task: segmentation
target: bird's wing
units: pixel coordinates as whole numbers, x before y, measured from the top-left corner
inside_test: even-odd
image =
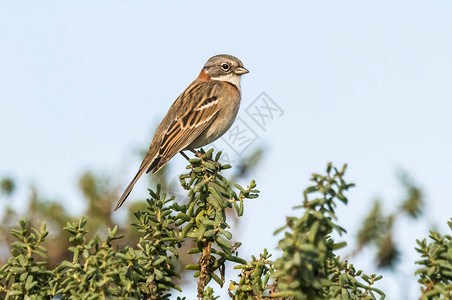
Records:
[[[159,162],[155,167],[154,172],[158,171],[164,164],[176,154],[187,147],[214,121],[219,109],[219,103],[221,100],[221,95],[224,90],[224,83],[219,81],[212,81],[196,80],[179,98],[173,105],[167,115],[173,115],[172,110],[177,112],[164,133],[161,138],[158,152]]]
[[[167,162],[180,151],[185,149],[191,143],[213,122],[219,110],[219,102],[227,89],[224,82],[218,81],[195,80],[176,100],[173,104],[157,129],[154,138],[146,155],[136,175],[123,193],[116,206],[115,211],[122,205],[132,190],[135,184],[144,173],[152,170],[155,173]]]

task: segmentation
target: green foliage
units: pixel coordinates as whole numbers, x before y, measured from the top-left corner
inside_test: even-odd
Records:
[[[187,205],[177,207],[179,220],[178,225],[185,224],[181,236],[190,238],[195,242],[196,247],[188,250],[189,254],[200,254],[200,259],[196,265],[187,265],[186,269],[195,270],[194,277],[198,277],[198,297],[203,298],[205,286],[212,278],[222,287],[224,282],[224,270],[226,261],[243,264],[247,261],[233,255],[241,243],[231,243],[232,235],[227,219],[226,209],[234,207],[238,216],[243,216],[243,202],[246,198],[251,199],[256,198],[259,191],[254,189],[256,185],[253,180],[246,190],[239,185],[235,185],[237,191],[231,188],[230,184],[219,172],[225,169],[229,169],[231,165],[222,165],[218,162],[221,155],[221,151],[212,159],[213,148],[198,158],[190,160],[191,165],[187,166],[192,170],[187,174],[180,175],[181,185],[190,192]]]
[[[205,299],[215,299],[212,288],[205,288],[211,279],[222,285],[224,281],[225,263],[229,261],[243,264],[247,262],[233,254],[241,244],[230,242],[232,235],[226,219],[226,209],[234,207],[238,215],[243,215],[243,200],[257,197],[254,180],[246,190],[236,183],[236,191],[232,188],[227,180],[217,173],[231,166],[218,163],[220,152],[212,160],[212,151],[208,151],[201,158],[192,160],[187,174],[181,175],[181,183],[188,192],[189,199],[187,204],[180,205],[174,202],[174,197],[168,198],[160,190],[159,185],[156,192],[149,190],[151,198],[147,200],[148,206],[144,212],[138,211],[134,213],[136,220],[133,225],[139,236],[139,241],[135,248],[128,246],[114,247],[113,242],[124,237],[117,234],[118,226],[108,231],[107,238],[103,239],[97,234],[88,239],[87,221],[83,218],[74,223],[68,222],[64,230],[70,234],[68,250],[72,253],[72,260],[62,262],[53,269],[46,269],[47,261],[34,262],[34,254],[45,255],[45,250],[40,244],[46,238],[45,224],[40,232],[33,228],[34,234],[28,234],[26,220],[21,221],[21,231],[13,230],[12,233],[20,242],[13,243],[13,255],[8,264],[2,267],[0,275],[0,288],[10,299],[20,299],[25,295],[44,296],[53,296],[60,294],[65,298],[76,298],[83,294],[83,299],[93,299],[111,297],[119,297],[123,299],[166,299],[172,296],[168,292],[172,289],[181,290],[173,281],[182,277],[175,270],[175,263],[179,256],[177,248],[184,242],[187,237],[195,242],[198,247],[188,250],[190,255],[201,254],[197,265],[188,265],[187,269],[196,269],[195,277],[199,277],[198,296]],[[99,189],[92,174],[85,174],[79,182],[87,198],[98,199],[103,189]],[[32,272],[25,269],[23,261],[26,249],[30,249],[27,258]],[[23,272],[31,273],[31,277],[26,277]],[[39,276],[38,271],[47,276]],[[31,288],[36,287],[36,291]]]
[[[179,274],[175,271],[175,259],[177,259],[179,254],[176,248],[182,240],[179,228],[175,226],[177,219],[174,212],[177,204],[173,203],[174,197],[167,199],[165,194],[161,195],[159,185],[156,192],[149,190],[152,198],[147,200],[148,205],[147,211],[143,212],[139,211],[135,213],[138,222],[132,225],[136,226],[136,231],[145,236],[141,237],[137,246],[138,250],[142,257],[137,260],[133,268],[129,268],[130,276],[134,276],[133,273],[139,273],[146,281],[147,288],[155,295],[162,297],[164,293],[172,288],[182,291],[174,282],[174,278],[181,278]],[[128,260],[135,254],[130,249],[122,258]]]
[[[7,295],[5,299],[41,299],[52,295],[53,285],[55,276],[52,271],[47,269],[47,260],[46,249],[41,245],[48,234],[45,223],[43,223],[40,229],[32,228],[27,228],[27,221],[24,217],[19,223],[19,229],[11,229],[11,235],[15,237],[17,241],[11,244],[11,252],[12,256],[5,265],[0,268],[0,291]]]
[[[188,192],[187,202],[176,202],[174,197],[167,197],[158,184],[156,191],[150,190],[146,208],[134,212],[133,231],[137,238],[136,244],[121,244],[123,237],[116,226],[105,235],[96,224],[94,234],[89,234],[89,223],[83,218],[75,222],[67,222],[65,229],[70,258],[60,262],[53,268],[48,265],[46,250],[42,245],[48,233],[44,224],[39,231],[33,228],[23,219],[18,230],[10,231],[17,241],[11,244],[12,256],[6,264],[0,268],[0,295],[10,299],[31,299],[50,298],[58,295],[63,299],[96,299],[101,298],[138,299],[169,299],[173,290],[181,290],[177,283],[181,276],[176,264],[180,261],[180,247],[188,243],[193,245],[187,252],[197,263],[186,264],[186,269],[193,270],[197,281],[197,295],[199,299],[218,299],[209,283],[213,280],[222,287],[224,283],[227,262],[236,264],[235,269],[241,270],[238,280],[229,284],[229,296],[234,299],[369,299],[384,298],[384,294],[373,286],[382,276],[364,274],[334,253],[346,243],[336,243],[332,237],[333,232],[342,235],[346,231],[336,222],[335,209],[338,202],[347,203],[345,192],[354,185],[344,181],[345,166],[340,172],[329,163],[326,175],[314,174],[312,178],[314,184],[305,190],[302,204],[296,209],[303,209],[300,215],[287,218],[286,225],[277,231],[285,233],[278,245],[282,252],[282,256],[273,261],[266,248],[259,257],[253,256],[247,261],[237,256],[237,249],[242,243],[234,242],[228,219],[233,211],[236,216],[243,216],[245,199],[255,199],[259,193],[253,180],[246,189],[238,184],[234,185],[219,173],[231,167],[219,163],[220,153],[214,156],[211,149],[198,158],[190,160],[187,173],[180,176],[180,183]],[[103,195],[92,175],[86,173],[81,182],[86,196],[94,201]],[[103,218],[109,215],[103,211]]]
[[[400,210],[405,213],[413,219],[417,219],[422,213],[422,209],[424,205],[423,194],[420,188],[414,184],[407,174],[402,172],[399,176],[401,183],[404,188],[406,193],[405,198],[402,202]]]
[[[381,207],[381,201],[374,201],[373,206],[370,211],[370,214],[366,218],[363,223],[363,225],[357,235],[357,242],[361,247],[368,244],[373,241],[379,239],[383,235],[386,230],[387,232],[386,226]]]
[[[334,254],[334,250],[344,247],[346,243],[335,243],[331,236],[334,231],[340,235],[346,233],[344,229],[334,222],[337,220],[334,210],[338,201],[346,204],[348,200],[343,193],[355,185],[345,182],[343,176],[346,169],[346,165],[339,171],[329,163],[326,175],[313,174],[311,180],[315,183],[304,191],[304,200],[302,205],[296,208],[303,208],[304,212],[301,217],[288,217],[286,226],[277,231],[287,230],[284,233],[284,238],[280,240],[278,247],[283,251],[283,255],[275,261],[275,271],[274,276],[277,281],[277,292],[270,294],[276,297],[293,297],[297,299],[376,299],[376,294],[384,298],[383,292],[373,287],[373,283],[382,277],[364,275],[346,262],[341,262],[339,257]],[[357,276],[369,284],[368,285],[358,282]]]
[[[268,298],[270,293],[274,291],[271,289],[276,287],[268,284],[274,271],[273,261],[270,260],[271,255],[264,248],[264,253],[260,255],[259,260],[255,256],[251,256],[251,261],[247,264],[235,266],[234,269],[241,269],[240,282],[232,281],[229,287],[229,295],[234,299],[261,299],[265,297]]]
[[[119,297],[123,299],[135,299],[139,298],[152,299],[166,299],[171,295],[166,292],[173,288],[180,290],[178,286],[173,283],[173,278],[181,278],[174,270],[173,257],[167,255],[171,252],[178,255],[174,247],[178,239],[172,235],[173,231],[170,227],[173,223],[169,214],[160,215],[162,211],[169,210],[163,206],[174,199],[165,200],[165,195],[160,199],[159,193],[151,192],[152,198],[148,200],[149,208],[145,213],[137,212],[136,215],[138,220],[137,229],[142,235],[136,249],[127,246],[123,248],[116,249],[112,246],[112,242],[123,237],[117,235],[117,225],[111,230],[103,241],[97,234],[92,240],[87,240],[85,236],[87,232],[85,228],[86,222],[83,218],[76,224],[68,224],[64,229],[71,234],[70,241],[76,244],[68,249],[73,253],[72,262],[65,261],[54,270],[59,278],[61,287],[59,291],[64,295],[76,297],[82,294],[89,299],[93,299],[109,297]],[[156,220],[159,216],[161,220]]]
[[[431,231],[429,237],[431,241],[429,244],[425,238],[423,241],[417,240],[418,247],[416,249],[423,259],[416,262],[418,264],[422,266],[414,273],[421,278],[417,281],[422,285],[421,290],[422,294],[421,299],[452,299],[452,235],[442,235],[437,232]],[[447,223],[452,232],[452,219]]]
[[[15,185],[13,180],[10,178],[4,178],[0,180],[0,193],[4,194],[8,196],[12,194],[13,193],[15,189]]]
[[[136,249],[127,246],[119,249],[113,247],[112,242],[123,237],[117,235],[117,225],[110,231],[104,240],[97,235],[88,240],[86,236],[87,232],[85,228],[86,222],[82,217],[78,223],[68,223],[64,229],[70,234],[69,240],[73,245],[68,249],[73,253],[72,262],[64,261],[53,270],[46,269],[46,250],[41,245],[48,233],[43,225],[40,231],[31,227],[32,234],[27,229],[27,222],[24,218],[20,223],[20,229],[10,231],[19,240],[12,244],[12,257],[7,264],[0,269],[0,291],[6,292],[6,299],[22,299],[27,296],[33,299],[40,299],[45,296],[63,295],[64,299],[71,298],[95,299],[109,297],[119,297],[123,299],[166,299],[171,296],[166,292],[173,288],[181,290],[172,280],[181,277],[174,270],[173,257],[167,255],[171,252],[177,256],[177,251],[173,246],[178,242],[178,238],[173,236],[173,230],[169,228],[173,223],[169,214],[159,214],[166,209],[162,206],[173,199],[165,200],[163,196],[161,201],[159,195],[152,192],[155,197],[148,201],[149,205],[149,211],[136,214],[139,221],[147,220],[136,225],[139,231],[143,234]],[[45,260],[35,261],[36,254]],[[151,227],[158,215],[157,226]]]
[[[356,256],[365,246],[374,245],[377,249],[375,257],[379,268],[393,268],[398,260],[400,253],[398,246],[394,240],[393,235],[394,227],[397,220],[404,215],[412,219],[416,219],[420,217],[422,213],[422,209],[424,205],[423,194],[420,188],[416,186],[406,173],[402,173],[398,176],[405,193],[397,209],[388,214],[383,213],[382,204],[380,200],[375,200],[369,213],[363,222],[363,224],[357,235],[357,248],[351,253]]]
[[[207,287],[202,298],[202,300],[213,300],[221,298],[218,296],[214,296],[214,291],[211,287]]]
[[[21,188],[11,178],[3,177],[0,181],[0,197],[7,201],[2,201],[3,207],[3,212],[0,217],[0,249],[7,249],[14,239],[9,233],[9,228],[17,224],[22,214],[27,216],[28,226],[39,227],[42,221],[45,220],[52,233],[43,244],[48,250],[48,257],[49,267],[53,268],[58,265],[64,260],[70,260],[73,254],[67,249],[70,245],[67,239],[67,234],[62,228],[66,226],[67,222],[77,222],[80,217],[74,216],[74,211],[69,210],[66,199],[45,199],[36,187],[31,186],[26,194],[29,195],[28,199],[16,199],[17,195],[14,191]],[[127,214],[119,216],[113,213],[113,208],[117,200],[119,187],[113,185],[108,175],[89,171],[81,174],[78,180],[79,191],[82,196],[79,208],[85,208],[80,214],[86,217],[89,221],[85,227],[88,232],[86,236],[89,240],[96,234],[104,235],[107,230],[119,224],[118,234],[125,236],[114,243],[118,246],[135,245],[139,242],[140,236],[133,226],[125,226],[135,221],[134,212],[146,210],[147,204],[142,198],[138,199],[131,198],[127,203],[129,209]],[[171,167],[171,162],[155,174],[142,179],[148,179],[150,186],[161,185],[161,190],[179,196],[185,197],[179,188],[177,177],[168,177],[175,172],[167,172]],[[240,167],[227,171],[231,182],[241,182],[246,175],[250,173],[262,156],[262,150],[250,151],[248,156],[243,156],[234,163]],[[197,258],[193,255],[185,255],[186,250],[195,246],[185,242],[181,250],[182,254],[177,261],[176,268],[183,277],[191,272],[184,269],[184,265],[197,263]],[[9,257],[7,251],[0,251],[0,265],[6,264]],[[240,223],[235,222],[237,216],[229,214],[229,223],[233,219],[237,231]],[[19,207],[13,204],[16,200],[24,204]],[[226,161],[222,155],[221,161]],[[20,209],[20,215],[15,209]]]

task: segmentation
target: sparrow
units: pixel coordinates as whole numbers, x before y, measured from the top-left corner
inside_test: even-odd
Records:
[[[249,72],[238,58],[230,55],[218,55],[212,57],[206,62],[199,75],[182,93],[174,102],[158,127],[148,150],[141,164],[137,173],[125,190],[115,207],[114,212],[120,208],[141,176],[146,172],[156,173],[174,156],[180,152],[184,157],[189,158],[181,151],[188,150],[196,153],[195,149],[210,144],[226,133],[233,123],[239,110],[241,99],[241,88],[240,84],[241,76]]]

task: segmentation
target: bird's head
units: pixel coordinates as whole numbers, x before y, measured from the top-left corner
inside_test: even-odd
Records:
[[[237,58],[233,56],[224,54],[214,56],[209,59],[204,66],[202,73],[204,72],[209,78],[213,80],[226,81],[233,84],[240,90],[240,79],[243,74],[249,73],[249,71],[244,67],[242,62]]]

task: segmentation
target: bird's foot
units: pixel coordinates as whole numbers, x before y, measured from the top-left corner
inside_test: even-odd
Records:
[[[215,170],[219,170],[220,168],[220,163],[211,158],[211,155],[209,151],[205,153],[203,153],[194,149],[190,147],[189,147],[186,149],[194,153],[202,162],[206,162],[211,164],[213,165]],[[183,156],[187,158],[189,160],[187,156],[184,153]],[[206,166],[210,169],[212,169],[211,166]]]

